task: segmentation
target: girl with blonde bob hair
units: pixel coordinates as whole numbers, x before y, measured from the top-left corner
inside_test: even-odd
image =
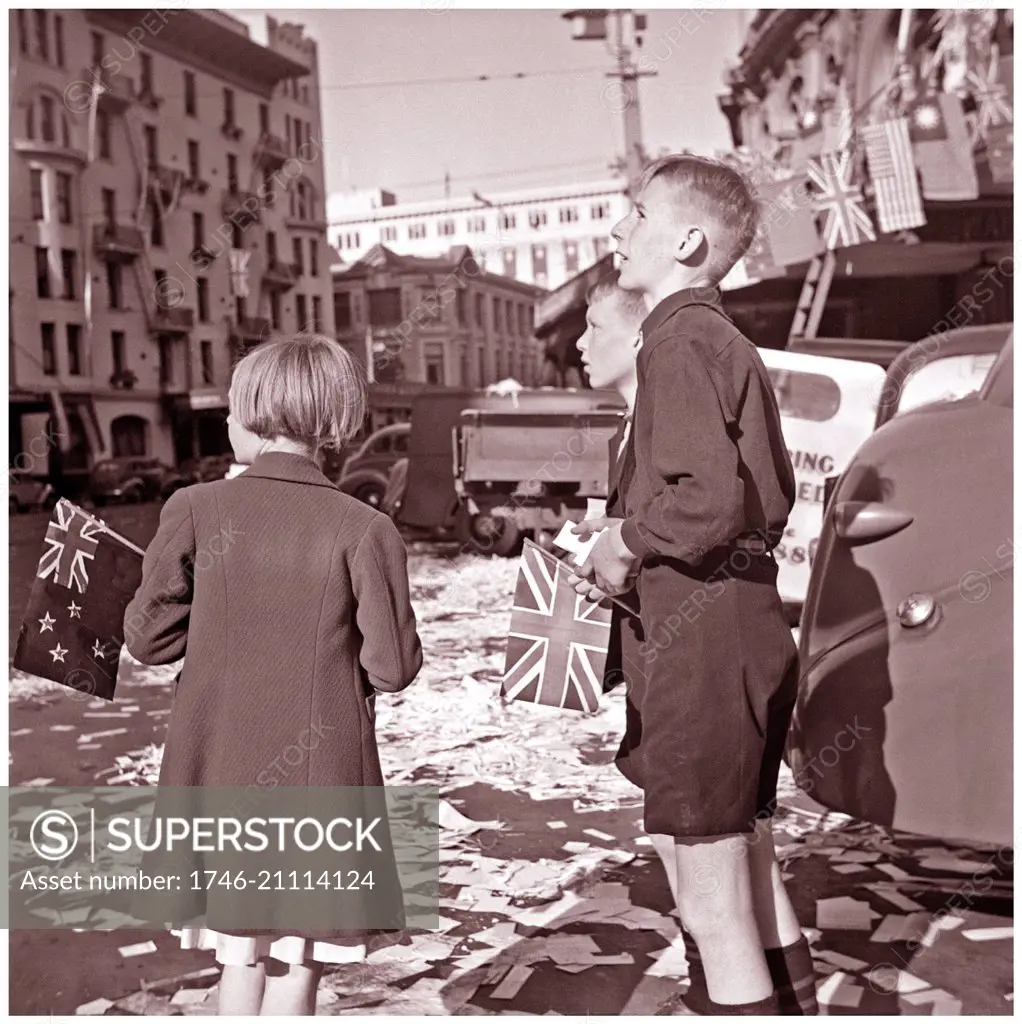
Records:
[[[142,582],[125,615],[125,638],[130,654],[147,666],[184,662],[175,690],[159,781],[159,787],[382,787],[384,783],[375,736],[375,701],[378,691],[396,693],[411,684],[421,667],[422,653],[410,597],[405,544],[390,518],[337,489],[314,461],[319,449],[343,446],[359,429],[366,414],[367,389],[360,367],[340,345],[326,337],[302,335],[261,345],[238,363],[230,387],[228,429],[237,462],[247,467],[238,476],[183,488],[169,498],[144,559]],[[254,928],[239,918],[237,898],[213,888],[206,896],[200,924],[182,928],[181,947],[213,950],[222,967],[218,1006],[219,1015],[312,1015],[324,963],[347,964],[363,960],[375,944],[393,942],[406,925],[395,865],[380,861],[381,889],[392,893],[397,905],[361,905],[357,893],[322,893],[328,926],[297,927],[270,906]],[[310,722],[315,725],[315,741],[297,748],[298,737],[309,736]],[[301,749],[300,760],[282,759],[282,752]],[[195,922],[196,914],[182,912],[177,920]]]

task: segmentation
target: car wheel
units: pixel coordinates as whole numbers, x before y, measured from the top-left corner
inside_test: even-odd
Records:
[[[125,489],[124,495],[124,499],[127,503],[138,504],[142,503],[145,499],[145,493],[143,485],[132,485]]]
[[[466,525],[469,545],[479,554],[507,557],[515,551],[521,539],[521,533],[512,520],[502,517],[485,514],[479,514],[468,517]]]
[[[106,506],[107,501],[106,497],[99,495],[95,495],[92,500],[94,506],[98,508]]]
[[[358,500],[378,510],[382,505],[385,493],[385,486],[379,483],[374,482],[365,484],[356,489],[353,495]]]

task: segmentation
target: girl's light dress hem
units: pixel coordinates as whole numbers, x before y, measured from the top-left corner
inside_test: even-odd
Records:
[[[366,947],[364,941],[348,945],[293,936],[242,936],[228,935],[203,927],[187,926],[172,932],[179,935],[182,949],[212,950],[215,954],[217,962],[224,966],[253,965],[265,956],[289,964],[300,964],[309,960],[333,964],[360,963],[366,959]]]

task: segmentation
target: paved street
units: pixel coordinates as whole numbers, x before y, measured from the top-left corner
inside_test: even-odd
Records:
[[[595,716],[582,717],[496,701],[514,566],[415,548],[410,556],[413,590],[427,661],[419,680],[402,696],[381,698],[377,724],[385,773],[391,782],[439,785],[445,802],[441,843],[441,931],[376,953],[363,965],[329,971],[321,992],[321,1014],[650,1014],[685,983],[686,969],[664,877],[642,832],[638,794],[610,764],[623,720],[621,694],[615,694]],[[830,1014],[1007,1014],[1012,1010],[1011,867],[992,851],[886,832],[825,811],[797,792],[787,778],[775,830],[792,893],[816,956],[820,996]],[[203,1014],[214,1012],[217,971],[212,954],[181,951],[169,933],[36,931],[11,933],[11,1014],[103,1013],[116,1014]],[[115,704],[69,699],[62,687],[15,677],[11,703],[11,784],[144,784],[153,782],[170,705],[172,669],[149,670],[126,661]],[[12,520],[12,650],[45,528],[45,516],[23,516]],[[144,545],[155,527],[158,508],[112,509],[110,524]],[[126,957],[118,950],[149,940],[156,950]]]

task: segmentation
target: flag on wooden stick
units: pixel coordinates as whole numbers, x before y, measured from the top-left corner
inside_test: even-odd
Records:
[[[143,551],[74,504],[61,498],[53,512],[18,641],[13,664],[20,670],[106,700],[113,700],[121,647],[124,642],[124,612],[141,582]]]
[[[860,134],[864,144],[869,172],[874,184],[877,216],[882,232],[892,232],[905,230],[924,225],[926,221],[913,158],[907,118],[898,118],[862,128]]]
[[[568,582],[571,567],[529,540],[525,540],[513,602],[501,694],[510,699],[586,712],[598,711],[610,633],[611,610],[603,604],[596,604],[577,594]]]

